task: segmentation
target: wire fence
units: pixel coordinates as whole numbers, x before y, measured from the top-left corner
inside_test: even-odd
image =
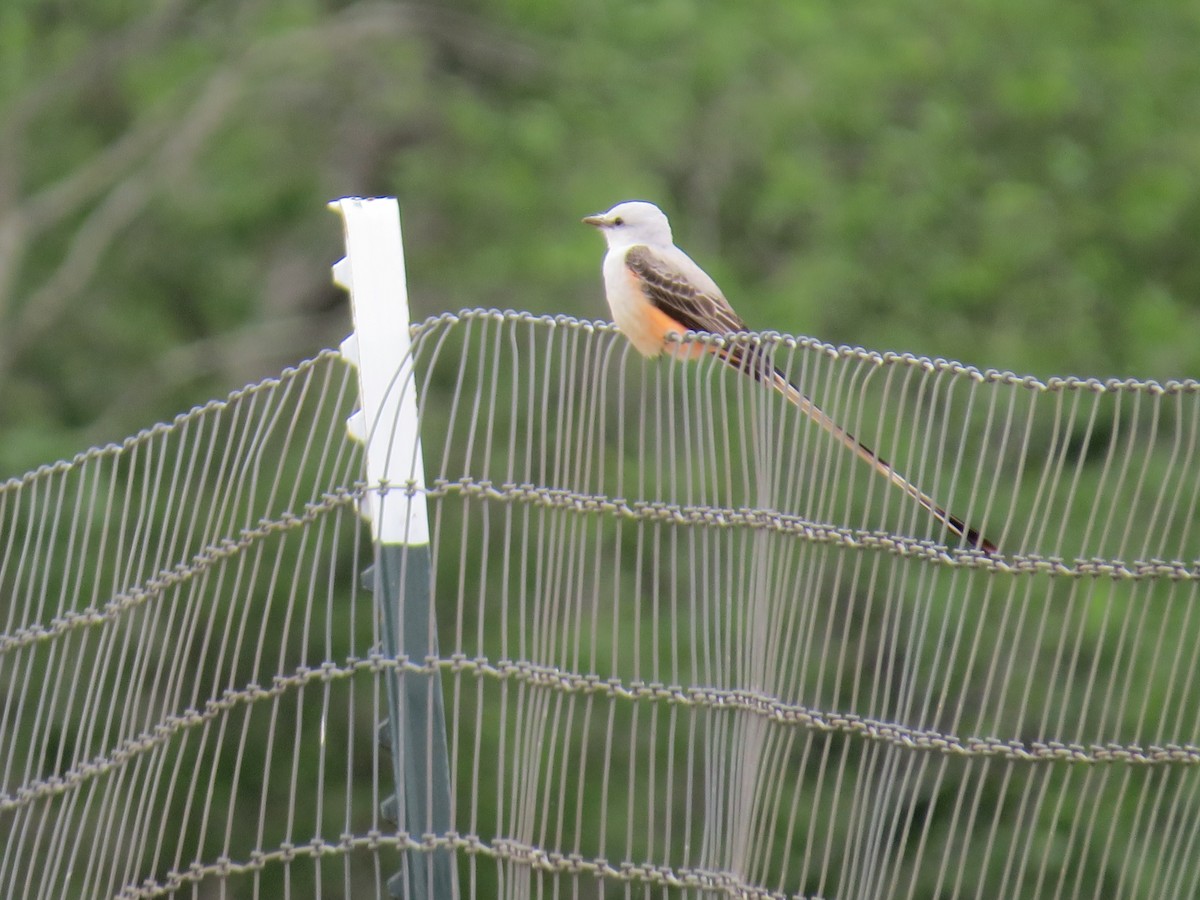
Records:
[[[432,528],[432,611],[442,649],[429,659],[387,656],[364,573],[377,554],[355,511],[364,494],[362,448],[344,433],[358,396],[353,370],[333,351],[124,441],[0,484],[0,884],[11,897],[388,896],[388,877],[439,852],[453,852],[462,897],[1191,897],[1200,893],[1200,534],[1200,384],[1034,379],[772,335],[752,336],[815,402],[922,488],[1000,546],[995,556],[971,548],[777,394],[712,358],[643,362],[607,324],[475,309],[431,319],[412,330],[422,430]],[[447,830],[404,833],[385,816],[393,769],[376,731],[389,715],[385,679],[437,676],[445,703],[453,818]]]

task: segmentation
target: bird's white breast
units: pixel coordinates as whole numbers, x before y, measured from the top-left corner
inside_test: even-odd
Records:
[[[607,299],[615,324],[641,354],[648,356],[654,356],[661,352],[663,344],[662,314],[655,310],[641,289],[637,278],[625,266],[626,248],[608,250],[602,267]]]

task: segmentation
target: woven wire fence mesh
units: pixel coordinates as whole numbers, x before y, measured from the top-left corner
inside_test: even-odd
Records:
[[[360,586],[374,553],[355,508],[364,493],[361,450],[343,428],[356,403],[355,373],[334,351],[124,441],[0,484],[0,883],[9,897],[386,896],[389,874],[450,847],[463,897],[1191,897],[1200,893],[1200,535],[1200,384],[1039,380],[768,335],[754,337],[817,403],[926,491],[1000,545],[995,557],[970,548],[775,393],[708,356],[642,362],[608,325],[487,310],[431,318],[413,330],[431,518],[437,658],[391,659],[381,654],[376,598]],[[450,831],[403,834],[379,810],[396,786],[376,729],[388,715],[384,679],[437,671],[445,700],[453,802]]]

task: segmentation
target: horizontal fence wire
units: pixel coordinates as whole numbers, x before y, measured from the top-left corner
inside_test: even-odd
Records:
[[[472,309],[429,319],[413,329],[417,390],[432,527],[436,658],[383,657],[373,596],[359,587],[373,556],[355,509],[364,496],[361,450],[343,429],[356,400],[353,371],[333,352],[126,440],[0,484],[0,882],[12,896],[385,896],[389,874],[444,847],[454,850],[464,897],[870,897],[1191,897],[1200,892],[1200,617],[1199,613],[1200,384],[1031,378],[776,335],[683,338],[684,343],[756,342],[811,400],[923,491],[999,546],[994,555],[973,548],[779,394],[708,354],[643,361],[607,323]],[[406,835],[380,816],[395,786],[375,729],[387,715],[384,678],[439,674],[445,700],[454,810],[449,831]]]

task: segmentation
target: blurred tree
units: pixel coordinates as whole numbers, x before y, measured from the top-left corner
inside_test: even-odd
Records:
[[[1032,373],[1184,378],[1200,371],[1200,259],[1192,248],[1200,226],[1200,6],[1170,0],[1049,6],[1033,0],[955,3],[914,0],[741,4],[696,0],[407,4],[380,0],[90,0],[9,0],[0,12],[0,479],[125,434],[337,344],[349,328],[344,294],[330,285],[329,266],[340,253],[339,223],[321,207],[340,195],[396,194],[402,204],[411,294],[418,316],[482,305],[605,318],[599,270],[602,244],[578,219],[623,199],[650,198],[671,214],[677,238],[718,280],[752,326]]]
[[[1186,377],[1200,364],[1200,265],[1190,247],[1200,225],[1199,12],[1169,0],[1046,10],[1041,4],[821,3],[761,8],[705,2],[418,5],[307,0],[131,3],[95,1],[84,15],[61,4],[10,3],[1,15],[0,258],[0,472],[11,473],[96,440],[108,440],[334,343],[347,328],[342,298],[328,286],[327,266],[338,253],[336,223],[320,206],[337,195],[395,193],[403,203],[413,299],[419,314],[484,304],[603,317],[598,271],[601,247],[577,217],[631,196],[656,200],[672,215],[679,241],[712,271],[754,326],[1031,372]]]

